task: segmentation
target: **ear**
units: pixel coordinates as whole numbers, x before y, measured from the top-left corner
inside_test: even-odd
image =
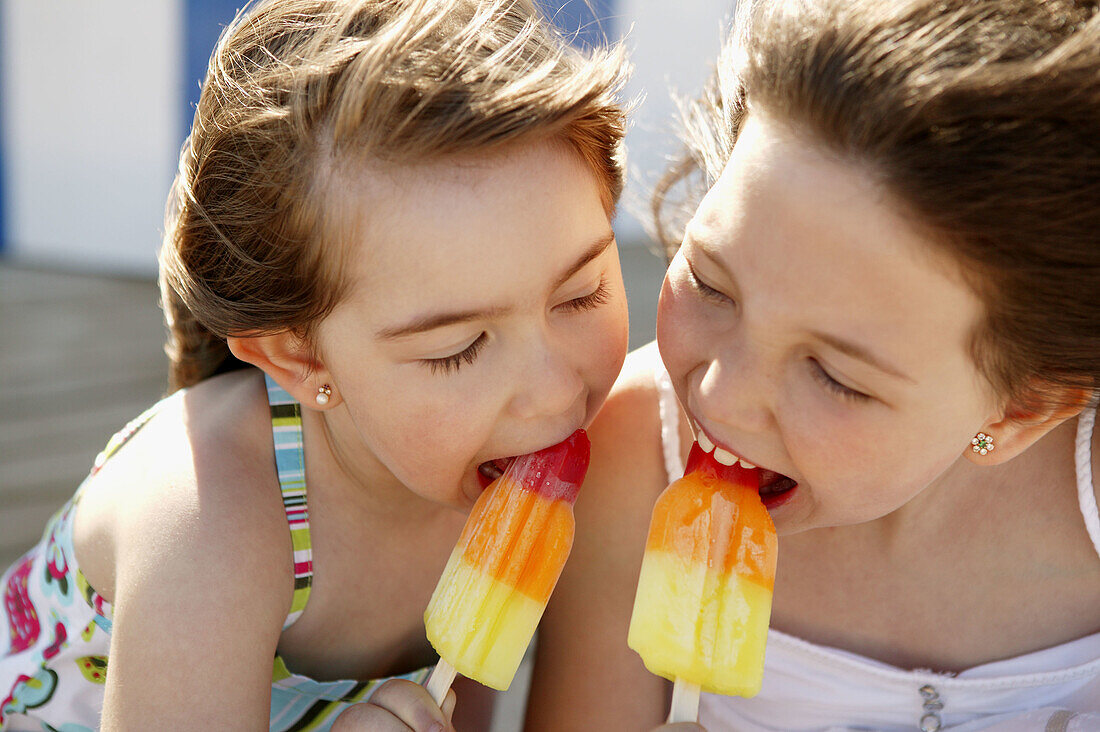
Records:
[[[269,335],[231,335],[226,338],[229,349],[235,357],[262,370],[305,407],[317,409],[328,409],[339,403],[339,392],[332,383],[331,375],[312,353],[304,339],[288,330]],[[329,398],[323,406],[315,399],[323,386],[330,389]]]
[[[994,440],[994,448],[983,455],[969,447],[965,453],[975,463],[986,465],[1002,464],[1021,454],[1062,423],[1080,414],[1092,397],[1092,391],[1078,388],[1058,387],[1042,390],[1042,401],[1030,402],[1028,406],[1017,403],[1009,403],[1000,418],[985,425],[980,431]]]

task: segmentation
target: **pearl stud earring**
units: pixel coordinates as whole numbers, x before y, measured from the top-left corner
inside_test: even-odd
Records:
[[[327,384],[318,387],[318,392],[315,398],[318,405],[323,406],[329,403],[332,392],[332,388]]]
[[[980,432],[972,439],[972,451],[984,455],[993,450],[994,446],[993,436]]]

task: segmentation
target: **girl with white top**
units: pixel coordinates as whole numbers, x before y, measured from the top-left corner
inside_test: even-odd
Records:
[[[669,683],[649,674],[625,642],[652,504],[697,438],[760,468],[761,494],[781,537],[762,692],[752,699],[703,695],[700,722],[709,730],[1100,730],[1100,534],[1094,481],[1100,438],[1093,429],[1100,369],[1100,19],[1093,2],[1010,0],[810,0],[745,6],[705,100],[686,108],[687,155],[660,187],[656,208],[673,255],[660,298],[656,343],[634,353],[591,431],[594,461],[578,514],[577,544],[542,625],[529,713],[531,729],[649,729],[664,720]],[[668,213],[676,191],[694,213],[683,227]]]

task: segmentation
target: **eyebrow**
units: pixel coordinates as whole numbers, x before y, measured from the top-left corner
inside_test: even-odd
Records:
[[[594,260],[604,253],[615,240],[614,232],[610,232],[595,241],[575,263],[565,270],[563,274],[556,280],[552,288],[553,291],[564,284],[572,277]]]
[[[728,278],[732,284],[736,285],[736,279],[728,267],[712,249],[709,241],[689,235],[689,237],[685,237],[685,242],[690,238],[700,253],[704,256]]]
[[[810,335],[827,344],[836,350],[853,358],[864,362],[890,375],[915,384],[915,380],[879,358],[861,346],[823,332],[811,331]]]
[[[511,308],[499,307],[483,309],[445,312],[419,316],[404,325],[386,328],[378,331],[377,337],[386,340],[395,340],[443,327],[483,319],[490,319],[499,317],[509,312]],[[555,281],[552,289],[557,289],[582,269],[602,254],[615,240],[613,231],[599,238],[571,265]]]

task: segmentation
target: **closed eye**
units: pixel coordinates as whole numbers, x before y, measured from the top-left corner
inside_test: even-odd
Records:
[[[720,291],[708,285],[700,279],[693,267],[688,263],[688,270],[689,278],[693,288],[703,297],[717,303],[730,304],[735,303],[732,299]]]
[[[607,302],[610,298],[610,288],[608,287],[606,277],[601,277],[599,284],[593,292],[587,295],[580,297],[571,299],[557,306],[560,309],[564,309],[568,311],[585,311],[594,309]]]
[[[446,357],[431,359],[422,359],[422,363],[428,365],[433,374],[457,372],[463,364],[472,364],[476,359],[479,353],[487,342],[487,334],[483,331],[470,345],[460,352]]]
[[[811,373],[818,382],[827,390],[840,397],[854,401],[865,401],[873,398],[868,395],[850,388],[833,378],[821,365],[816,359],[809,359]]]

